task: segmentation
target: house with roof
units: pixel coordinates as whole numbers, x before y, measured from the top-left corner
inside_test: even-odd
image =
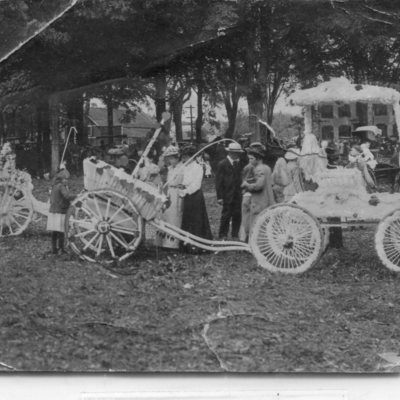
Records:
[[[88,135],[89,143],[95,146],[99,146],[102,140],[106,145],[126,143],[135,145],[139,148],[143,146],[146,140],[146,136],[150,130],[157,128],[157,122],[148,115],[142,112],[137,111],[134,119],[127,123],[122,122],[127,109],[122,108],[113,110],[113,134],[111,137],[108,133],[108,126],[107,109],[105,108],[95,107],[91,106],[88,112],[85,116],[86,124]]]
[[[361,126],[376,126],[381,130],[384,137],[398,138],[398,126],[400,126],[400,92],[394,88],[363,84],[353,84],[343,76],[322,83],[316,87],[296,91],[290,97],[292,104],[305,106],[305,131],[309,133],[313,132],[322,140],[338,140],[351,138],[352,132]]]

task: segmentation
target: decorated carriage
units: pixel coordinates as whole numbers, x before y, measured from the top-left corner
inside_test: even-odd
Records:
[[[31,177],[28,173],[17,169],[15,163],[15,155],[9,143],[5,143],[0,153],[0,237],[15,236],[21,234],[27,227],[39,214],[48,215],[49,209],[49,204],[37,200],[32,194],[33,187]]]

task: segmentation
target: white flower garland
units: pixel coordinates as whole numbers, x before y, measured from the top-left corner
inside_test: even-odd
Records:
[[[26,172],[18,170],[16,167],[16,156],[12,149],[11,145],[7,141],[3,146],[2,150],[0,152],[0,182],[10,182],[20,187],[24,187],[31,191],[33,187],[31,176]]]

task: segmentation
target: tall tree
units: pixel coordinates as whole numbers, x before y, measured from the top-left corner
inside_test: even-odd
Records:
[[[183,140],[182,121],[183,108],[185,103],[190,99],[191,95],[191,91],[192,85],[188,77],[182,76],[176,76],[170,78],[169,83],[167,88],[168,92],[168,99],[173,120],[175,127],[176,139],[178,142]]]

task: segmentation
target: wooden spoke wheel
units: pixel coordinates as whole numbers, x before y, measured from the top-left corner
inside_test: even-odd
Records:
[[[15,184],[7,182],[0,182],[0,237],[14,236],[22,233],[27,227],[32,219],[33,213],[33,208],[30,195],[26,190]]]
[[[394,271],[400,272],[400,209],[398,209],[393,211],[383,218],[379,224],[378,227],[375,238],[375,244],[378,255],[385,266]]]
[[[323,233],[320,225],[316,218],[311,215],[308,211],[294,204],[280,204],[271,207],[263,211],[258,217],[253,225],[250,236],[250,244],[252,251],[260,266],[274,272],[279,272],[295,274],[302,273],[316,264],[323,251],[324,244]]]
[[[83,259],[90,261],[101,261],[106,262],[121,261],[132,255],[140,243],[143,233],[143,221],[132,201],[119,192],[105,189],[82,193],[71,205],[66,217],[65,227],[69,245],[73,251]]]

